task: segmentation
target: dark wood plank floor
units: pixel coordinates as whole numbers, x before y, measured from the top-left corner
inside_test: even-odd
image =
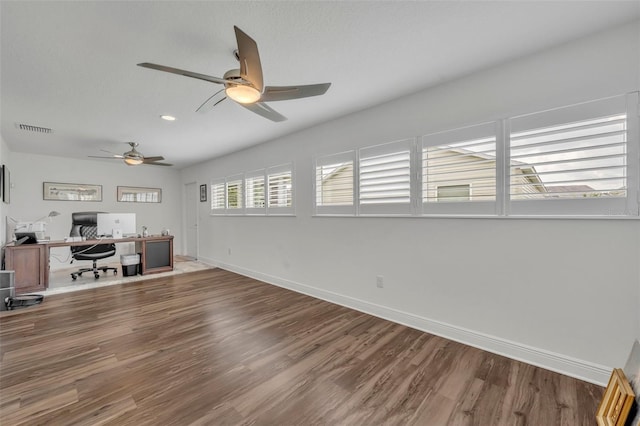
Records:
[[[594,415],[603,388],[541,369],[219,269],[48,297],[41,306],[0,314],[0,424],[95,425],[444,425],[595,425]]]

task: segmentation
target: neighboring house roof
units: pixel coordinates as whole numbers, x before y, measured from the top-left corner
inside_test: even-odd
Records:
[[[342,172],[348,169],[352,168],[352,165],[353,164],[350,163],[343,165],[335,168],[335,169],[328,173],[326,175],[322,180],[325,181],[329,181]]]

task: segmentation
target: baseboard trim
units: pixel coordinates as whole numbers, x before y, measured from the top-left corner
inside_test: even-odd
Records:
[[[612,370],[611,368],[516,342],[412,314],[362,300],[313,287],[213,259],[202,259],[198,261],[284,288],[324,300],[400,324],[490,352],[543,368],[601,386],[606,386]]]

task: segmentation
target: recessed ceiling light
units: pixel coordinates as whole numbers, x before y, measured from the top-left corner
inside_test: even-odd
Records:
[[[159,117],[167,121],[174,121],[177,119],[173,116],[167,115],[162,115]]]

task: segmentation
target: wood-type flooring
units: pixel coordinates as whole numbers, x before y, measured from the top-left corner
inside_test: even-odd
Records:
[[[603,392],[601,387],[451,341],[317,299],[219,269],[209,270],[47,297],[42,305],[0,314],[0,425],[434,425],[499,425],[566,426],[596,425],[594,415]]]

